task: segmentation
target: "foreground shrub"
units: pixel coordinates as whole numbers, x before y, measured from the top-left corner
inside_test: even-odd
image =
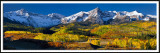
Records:
[[[4,33],[23,33],[30,34],[32,32],[24,31],[7,31]]]
[[[131,39],[113,39],[112,41],[108,42],[107,41],[106,47],[113,47],[114,46],[124,48],[131,48],[144,49],[156,49],[156,39],[145,40],[135,39],[129,38]]]
[[[33,33],[26,31],[7,31],[3,34],[5,35],[4,38],[10,38],[8,39],[13,40],[26,39],[33,39],[35,36],[43,34],[44,33]]]
[[[150,46],[152,49],[156,49],[156,43],[157,45],[156,39],[150,39],[149,42]]]
[[[48,42],[48,45],[52,47],[56,47],[59,48],[63,47],[63,46],[62,42]]]
[[[79,35],[67,34],[55,34],[57,33],[51,35],[47,34],[44,34],[36,36],[34,39],[44,40],[48,41],[57,42],[70,42],[81,41],[85,41],[89,38],[88,37],[83,35]]]
[[[84,43],[72,42],[65,42],[67,43],[63,43],[63,44],[65,48],[65,49],[70,50],[92,50],[93,49],[91,45],[88,43]]]

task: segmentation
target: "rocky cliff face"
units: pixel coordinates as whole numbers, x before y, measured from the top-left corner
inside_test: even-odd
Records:
[[[102,11],[98,8],[96,8],[90,11],[89,12],[88,21],[92,23],[103,24],[103,20],[102,19],[104,15],[104,13],[102,13]]]

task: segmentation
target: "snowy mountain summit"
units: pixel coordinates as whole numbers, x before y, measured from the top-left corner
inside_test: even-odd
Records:
[[[65,23],[79,22],[90,21],[88,22],[94,23],[103,24],[103,19],[101,19],[107,17],[107,14],[103,13],[99,8],[96,8],[92,10],[87,12],[82,11],[70,16],[63,18],[62,17],[62,21],[61,19],[62,23],[67,24]]]
[[[98,7],[94,9],[87,12],[82,11],[67,17],[61,19],[62,23],[65,24],[75,22],[83,22],[88,21],[92,23],[104,24],[104,22],[109,20],[112,19],[118,18],[119,19],[129,18],[131,21],[134,20],[142,20],[149,21],[147,20],[146,20],[146,16],[150,17],[151,18],[156,17],[154,16],[148,15],[144,16],[143,14],[136,11],[137,10],[130,12],[124,11],[120,12],[114,11],[101,11]]]
[[[60,24],[61,23],[60,19],[64,17],[63,15],[54,13],[47,15],[38,14],[29,12],[25,11],[27,10],[21,9],[20,10],[7,12],[4,13],[4,17],[5,17],[13,21],[15,21],[19,22],[28,26],[39,27],[48,27]]]
[[[65,16],[60,14],[54,13],[53,13],[46,15],[39,14],[26,11],[27,10],[22,9],[15,11],[5,12],[3,16],[6,18],[7,18],[13,21],[16,21],[28,26],[39,27],[50,27],[55,25],[64,24],[76,22],[87,22],[85,21],[98,24],[103,24],[108,23],[109,20],[114,20],[118,19],[125,20],[126,18],[130,20],[128,21],[140,20],[149,21],[151,19],[155,20],[156,18],[156,16],[155,15],[151,15],[149,14],[145,15],[141,13],[140,13],[137,11],[136,10],[131,12],[123,11],[118,12],[116,11],[103,11],[99,8],[98,7],[94,9],[87,12],[83,11],[81,11],[77,13],[70,16],[65,17]]]

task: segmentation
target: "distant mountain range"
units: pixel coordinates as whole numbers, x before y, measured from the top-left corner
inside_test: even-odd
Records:
[[[77,13],[70,16],[65,16],[60,14],[54,13],[46,15],[39,14],[26,11],[27,10],[22,9],[15,11],[6,12],[3,14],[4,18],[10,19],[10,20],[19,22],[23,24],[28,26],[39,27],[49,27],[61,24],[64,24],[76,22],[87,22],[99,24],[109,24],[111,20],[112,21],[115,21],[117,19],[127,21],[129,22],[137,20],[150,21],[152,19],[156,20],[156,16],[155,15],[151,15],[149,14],[145,15],[136,11],[129,12],[125,11],[118,12],[116,11],[102,11],[98,8],[96,8],[87,12],[82,11]]]

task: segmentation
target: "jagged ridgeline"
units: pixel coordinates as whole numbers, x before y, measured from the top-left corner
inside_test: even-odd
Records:
[[[50,27],[55,26],[61,24],[66,24],[76,22],[88,22],[90,24],[118,24],[126,22],[137,21],[135,20],[150,21],[156,21],[156,16],[147,14],[147,15],[140,13],[136,11],[129,12],[125,11],[119,11],[121,12],[113,11],[103,11],[99,8],[96,8],[87,12],[83,11],[77,13],[70,16],[66,16],[59,14],[55,13],[47,14],[49,15],[44,15],[36,13],[29,12],[23,9],[22,9],[15,11],[6,12],[4,13],[4,17],[9,19],[10,20],[15,21],[27,26],[40,27]]]

